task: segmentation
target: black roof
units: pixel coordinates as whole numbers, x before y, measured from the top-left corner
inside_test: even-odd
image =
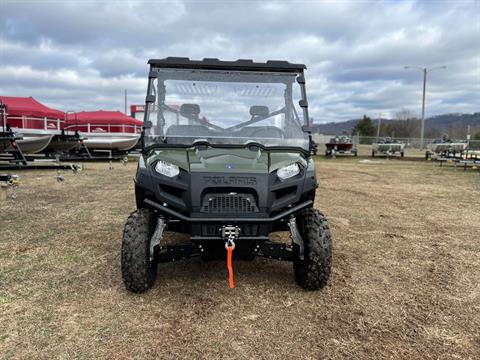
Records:
[[[148,62],[151,66],[165,68],[203,69],[218,70],[235,70],[256,71],[289,72],[301,72],[307,67],[303,64],[293,64],[286,61],[278,61],[270,60],[264,63],[254,62],[248,59],[241,59],[234,61],[224,61],[214,58],[205,58],[202,60],[191,60],[186,57],[169,57],[162,59],[150,59]]]

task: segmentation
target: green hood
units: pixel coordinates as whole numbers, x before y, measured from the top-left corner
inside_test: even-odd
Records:
[[[236,173],[269,173],[297,161],[305,167],[307,166],[307,162],[300,152],[292,152],[264,150],[252,151],[248,149],[210,148],[203,150],[190,148],[188,149],[154,149],[145,159],[147,164],[150,165],[159,160],[163,160],[176,165],[185,170],[191,172],[214,172],[223,173],[227,172]]]

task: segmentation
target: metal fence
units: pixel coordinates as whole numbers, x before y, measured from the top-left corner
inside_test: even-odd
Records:
[[[405,144],[405,148],[416,149],[421,149],[421,138],[406,138],[394,137],[393,140]],[[354,144],[360,144],[371,145],[380,139],[376,137],[356,136],[351,136],[352,140]],[[318,144],[325,144],[329,142],[331,138],[335,137],[334,135],[316,134],[312,134],[313,140]],[[474,150],[480,150],[480,140],[469,140],[468,143],[467,149]],[[433,139],[426,138],[424,141],[424,148],[429,144],[434,142],[437,139]],[[457,140],[460,141],[468,141],[466,140]]]

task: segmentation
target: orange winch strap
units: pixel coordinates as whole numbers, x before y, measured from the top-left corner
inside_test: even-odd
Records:
[[[234,282],[233,271],[232,260],[233,246],[231,245],[230,244],[227,248],[227,266],[229,274],[229,282],[230,288],[234,288]]]

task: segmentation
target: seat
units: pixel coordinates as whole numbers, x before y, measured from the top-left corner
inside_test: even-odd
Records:
[[[247,126],[234,133],[234,137],[248,138],[257,137],[272,138],[276,138],[280,139],[285,137],[284,132],[280,129],[274,126]]]
[[[204,138],[208,137],[212,135],[210,130],[206,126],[200,125],[171,125],[167,130],[166,135],[168,143],[178,143],[185,142],[181,138],[189,137],[190,138]]]
[[[198,117],[200,113],[200,106],[197,104],[190,104],[186,103],[181,105],[180,110],[180,115],[187,118],[192,119],[198,118]]]

